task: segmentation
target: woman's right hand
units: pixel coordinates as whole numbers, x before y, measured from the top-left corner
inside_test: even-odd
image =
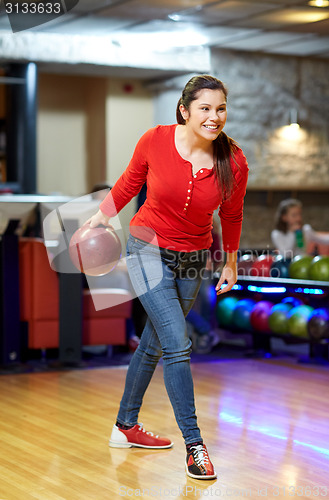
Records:
[[[89,224],[91,228],[94,228],[100,225],[103,225],[108,227],[112,229],[114,229],[112,225],[109,223],[110,217],[106,216],[101,210],[97,210],[99,211],[85,222],[85,225]]]

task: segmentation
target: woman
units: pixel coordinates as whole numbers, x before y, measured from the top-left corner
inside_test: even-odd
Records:
[[[279,203],[275,217],[275,228],[271,233],[272,242],[280,255],[287,259],[291,259],[296,255],[307,253],[307,244],[311,242],[320,245],[329,245],[329,234],[322,234],[313,230],[309,224],[303,224],[302,204],[299,200],[292,198],[288,198]]]
[[[147,181],[147,199],[130,223],[130,234],[127,246],[127,263],[133,285],[148,315],[148,319],[139,346],[132,359],[127,374],[125,388],[116,422],[110,440],[110,447],[124,447],[169,448],[174,444],[169,440],[145,431],[137,420],[143,397],[159,359],[163,357],[164,380],[173,409],[187,448],[186,469],[188,476],[199,479],[213,479],[216,474],[201,436],[195,412],[193,384],[190,367],[191,341],[187,335],[185,318],[192,306],[199,289],[207,258],[207,250],[212,244],[211,232],[213,212],[219,207],[222,228],[223,248],[226,253],[226,262],[216,288],[218,294],[231,290],[237,279],[237,254],[242,223],[243,201],[246,189],[248,170],[246,158],[236,143],[222,132],[227,118],[227,91],[221,81],[209,75],[200,75],[192,78],[186,85],[177,106],[177,124],[152,128],[144,134],[138,143],[128,167],[114,186],[110,195],[101,203],[99,211],[88,221],[92,227],[102,224],[109,225],[110,218],[120,211],[139,191]],[[221,289],[226,280],[227,286]]]

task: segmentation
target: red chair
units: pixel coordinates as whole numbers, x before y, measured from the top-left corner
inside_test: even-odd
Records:
[[[21,238],[19,244],[20,301],[20,320],[28,323],[28,348],[35,349],[57,348],[59,344],[59,297],[58,274],[50,268],[46,247],[42,240],[34,238]],[[83,322],[82,345],[97,345],[101,344],[114,345],[126,345],[126,319],[131,317],[132,304],[130,291],[118,289],[100,289],[92,292],[99,294],[98,301],[103,299],[108,308],[96,311],[93,303],[91,292],[83,289]],[[113,307],[108,306],[113,303]]]

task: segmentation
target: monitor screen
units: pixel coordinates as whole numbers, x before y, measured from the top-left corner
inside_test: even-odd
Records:
[[[100,201],[95,199],[90,195],[86,195],[81,197],[62,201],[60,199],[56,200],[54,198],[40,203],[40,208],[41,222],[43,229],[43,235],[45,240],[56,240],[60,234],[67,229],[67,221],[76,221],[77,227],[81,227],[86,221],[89,218],[96,213],[99,207]]]

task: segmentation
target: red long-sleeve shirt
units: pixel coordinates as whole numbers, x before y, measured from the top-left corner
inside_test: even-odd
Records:
[[[248,163],[242,151],[239,147],[234,155],[237,165],[231,160],[232,170],[237,184],[231,197],[227,200],[222,201],[222,195],[218,188],[214,169],[203,168],[193,175],[191,163],[180,156],[175,145],[175,125],[159,126],[146,131],[137,144],[133,156],[128,166],[100,206],[101,211],[111,218],[115,215],[140,191],[143,184],[147,181],[147,198],[145,202],[130,222],[130,231],[134,235],[150,242],[152,238],[143,229],[148,228],[156,234],[157,243],[160,247],[187,252],[209,248],[212,242],[211,230],[214,211],[219,208],[222,230],[223,250],[231,252],[236,251],[239,246],[243,214],[243,201],[246,189],[248,174]]]

